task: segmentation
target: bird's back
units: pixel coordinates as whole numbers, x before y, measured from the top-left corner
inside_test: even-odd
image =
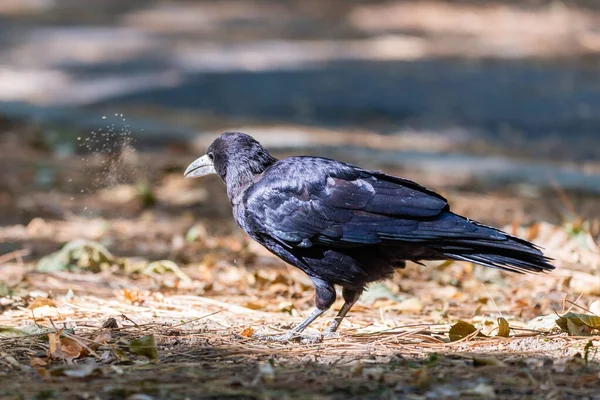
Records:
[[[244,194],[245,211],[240,225],[253,237],[277,255],[311,275],[317,275],[337,284],[363,286],[368,282],[384,278],[407,260],[453,259],[470,261],[484,265],[518,272],[547,270],[552,268],[540,251],[530,243],[452,213],[443,197],[411,181],[363,169],[333,160],[315,157],[294,157],[275,162]]]

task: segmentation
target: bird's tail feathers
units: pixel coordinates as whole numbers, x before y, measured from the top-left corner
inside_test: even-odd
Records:
[[[553,260],[545,255],[534,245],[521,239],[509,237],[508,242],[498,242],[490,241],[474,243],[467,243],[463,242],[456,246],[446,246],[440,251],[449,259],[467,261],[482,265],[487,267],[500,269],[517,273],[544,272],[553,270],[554,266],[549,263]]]

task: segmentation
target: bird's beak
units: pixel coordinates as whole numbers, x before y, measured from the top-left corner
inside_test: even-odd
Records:
[[[216,173],[213,162],[208,156],[209,155],[204,155],[193,162],[188,166],[184,173],[184,177],[189,178],[198,177],[213,173]]]

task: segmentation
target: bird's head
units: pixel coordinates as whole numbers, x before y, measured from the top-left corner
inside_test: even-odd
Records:
[[[227,185],[244,183],[256,175],[260,174],[277,160],[267,152],[268,151],[250,136],[246,134],[238,132],[226,132],[217,138],[208,148],[205,155],[197,159],[189,165],[185,171],[184,176],[189,178],[203,176],[208,174],[217,173]]]

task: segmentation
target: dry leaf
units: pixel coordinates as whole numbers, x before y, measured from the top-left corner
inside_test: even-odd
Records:
[[[367,288],[369,289],[364,292],[359,301],[363,304],[374,304],[378,300],[384,299],[387,300],[392,300],[394,304],[400,302],[400,300],[385,283],[379,282]]]
[[[529,229],[527,233],[526,239],[529,241],[533,241],[534,239],[538,237],[540,229],[540,224],[538,223],[534,223]]]
[[[102,328],[111,329],[115,329],[119,327],[118,324],[117,320],[113,317],[109,317],[102,325]]]
[[[111,265],[122,265],[123,261],[115,257],[103,246],[99,243],[87,240],[79,239],[67,243],[63,248],[56,252],[46,256],[39,260],[37,267],[38,272],[44,272],[65,271],[79,269],[86,269],[93,272],[100,272],[102,269]]]
[[[50,358],[62,360],[72,360],[82,355],[84,349],[82,345],[75,339],[67,337],[60,337],[62,330],[60,330],[56,333],[48,333],[49,346],[48,355]]]
[[[181,270],[177,264],[172,261],[168,260],[160,260],[149,263],[143,270],[142,273],[147,274],[162,274],[169,271],[174,273],[179,279],[185,282],[191,282],[191,278],[190,278]]]
[[[93,350],[95,350],[102,345],[107,343],[111,338],[111,334],[109,330],[101,330],[92,341],[94,342],[92,343],[91,343],[89,347]]]
[[[147,335],[131,341],[128,346],[128,350],[132,353],[136,355],[140,355],[146,357],[152,361],[158,361],[158,354],[155,340],[153,335]]]
[[[35,357],[30,360],[30,366],[35,368],[38,367],[43,367],[47,365],[48,364],[47,361],[38,357]]]
[[[589,311],[593,314],[597,316],[600,316],[600,300],[596,300],[592,302],[589,307]]]
[[[129,360],[129,358],[127,354],[122,350],[118,348],[114,348],[113,347],[112,352],[116,359],[120,362],[128,362]]]
[[[135,305],[141,305],[144,301],[143,297],[141,299],[140,293],[136,290],[134,290],[122,289],[120,293],[123,298],[128,302]]]
[[[28,309],[33,310],[37,308],[45,306],[52,307],[57,307],[55,302],[52,300],[47,298],[41,297],[37,297],[33,302],[29,304]]]
[[[393,307],[394,310],[417,313],[421,311],[423,309],[423,305],[421,301],[417,298],[416,297],[412,297],[402,301]]]
[[[600,330],[600,317],[592,315],[569,312],[562,316],[556,319],[556,323],[563,331],[567,332],[571,335],[578,336],[585,336],[590,335],[589,329]]]
[[[548,314],[550,315],[541,316],[534,318],[527,323],[525,328],[531,330],[545,332],[549,332],[556,328],[556,320],[557,318],[555,314]]]
[[[515,307],[519,308],[523,308],[530,307],[530,301],[527,299],[516,299],[515,302]]]
[[[244,304],[244,307],[248,308],[252,310],[258,310],[265,309],[267,306],[267,302],[259,302],[253,301],[249,301]]]
[[[58,349],[61,347],[60,342],[60,336],[59,336],[62,331],[60,330],[56,333],[48,333],[49,348],[48,351],[49,356],[51,356],[59,351]]]
[[[574,292],[583,294],[588,295],[600,295],[600,280],[593,274],[577,271],[571,272],[571,278],[568,282],[569,288]]]
[[[5,326],[0,326],[0,338],[13,337],[17,337],[26,335],[26,333],[19,329],[13,327]]]
[[[505,318],[501,317],[498,320],[499,329],[498,330],[497,336],[504,337],[509,337],[510,332],[510,328],[509,324]]]
[[[452,326],[449,332],[449,337],[452,342],[460,340],[468,336],[477,331],[477,328],[473,325],[469,323],[463,321],[459,321]]]
[[[255,331],[252,327],[248,327],[244,329],[239,335],[243,337],[251,337],[253,334],[254,336]]]
[[[586,332],[585,327],[584,325],[579,326],[572,321],[574,320],[568,319],[566,320],[567,330],[567,331],[570,335],[575,336],[585,336],[589,335],[589,332]]]

